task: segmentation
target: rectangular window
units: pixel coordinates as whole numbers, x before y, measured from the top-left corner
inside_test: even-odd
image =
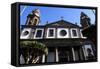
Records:
[[[48,28],[47,31],[47,38],[55,38],[55,28]]]
[[[78,30],[77,28],[71,28],[70,32],[71,30],[71,37],[74,38],[79,38],[79,37],[78,33],[79,35]]]
[[[36,37],[41,37],[42,34],[42,30],[38,30],[36,34]]]
[[[43,38],[43,29],[36,29],[34,37],[35,39],[39,39]]]
[[[52,37],[54,34],[54,30],[52,29],[49,30],[49,35],[47,36]]]
[[[76,30],[72,30],[73,36],[77,36]]]

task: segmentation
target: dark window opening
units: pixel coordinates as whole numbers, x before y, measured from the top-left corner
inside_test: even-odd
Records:
[[[42,35],[42,30],[37,30],[36,37],[41,37]]]
[[[54,36],[54,30],[52,29],[49,30],[49,35],[47,36]]]
[[[55,62],[56,57],[55,56],[55,48],[48,48],[48,55],[46,57],[46,62]]]
[[[25,31],[23,35],[25,36],[29,34],[29,31]]]
[[[75,59],[75,61],[82,61],[86,58],[84,58],[84,54],[81,47],[79,46],[75,47],[74,47]]]
[[[31,22],[30,22],[26,25],[31,25]]]
[[[37,19],[34,19],[34,25],[37,25]]]
[[[76,30],[72,30],[73,36],[77,36],[77,34]]]
[[[65,30],[61,30],[60,33],[61,36],[65,36],[67,33],[67,31]]]
[[[73,59],[72,52],[70,48],[59,48],[58,50],[59,62],[68,62],[73,61]]]

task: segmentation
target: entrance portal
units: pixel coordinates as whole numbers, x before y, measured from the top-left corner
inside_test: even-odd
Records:
[[[70,47],[62,47],[64,48],[60,47],[59,49],[58,47],[58,50],[59,62],[69,62],[73,60],[72,56],[72,52]]]
[[[74,47],[59,47],[58,50],[59,62],[68,62],[79,61],[83,61],[84,60],[84,56],[83,51],[81,47],[82,46],[76,46]],[[72,49],[73,48],[73,51]]]

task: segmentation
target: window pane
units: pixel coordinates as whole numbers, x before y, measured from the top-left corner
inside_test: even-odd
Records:
[[[54,31],[55,30],[51,29],[49,31],[49,36],[53,36],[54,35]]]
[[[72,30],[73,36],[77,36],[76,30]]]
[[[42,35],[42,30],[37,30],[36,37],[41,37]]]

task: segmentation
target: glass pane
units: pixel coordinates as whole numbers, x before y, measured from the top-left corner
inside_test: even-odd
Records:
[[[42,35],[42,30],[37,30],[36,37],[41,37]]]
[[[73,36],[77,36],[76,30],[72,30]]]
[[[54,35],[54,31],[55,30],[51,29],[49,31],[49,36],[53,36]]]

